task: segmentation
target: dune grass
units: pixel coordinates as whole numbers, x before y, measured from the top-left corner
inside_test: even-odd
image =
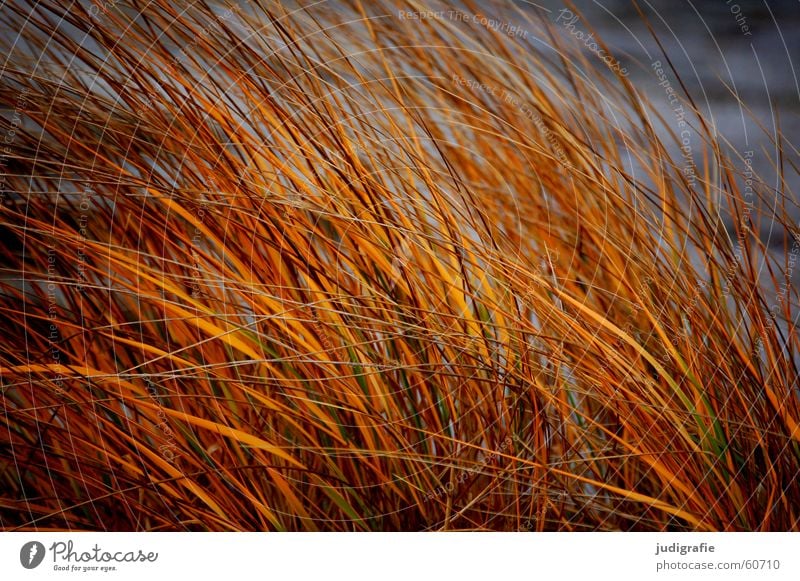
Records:
[[[1,26],[21,33],[4,64],[0,97],[7,110],[0,133],[13,136],[4,157],[0,299],[2,410],[0,524],[5,530],[795,530],[800,517],[797,292],[785,281],[799,249],[800,231],[788,216],[793,197],[756,179],[754,191],[773,211],[745,205],[742,176],[746,162],[692,115],[695,167],[673,153],[681,141],[673,119],[660,119],[632,82],[581,51],[547,19],[525,14],[527,38],[452,18],[398,18],[423,6],[359,1],[303,6],[253,1],[230,10],[197,2],[183,8],[158,0],[67,8],[49,1],[4,6]],[[768,222],[787,231],[783,262],[768,262],[756,232]],[[721,215],[732,214],[735,232],[726,231]]]

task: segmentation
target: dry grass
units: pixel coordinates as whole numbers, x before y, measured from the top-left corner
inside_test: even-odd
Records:
[[[400,20],[396,12],[422,6],[358,1],[304,8],[255,1],[231,14],[196,3],[180,11],[170,1],[111,3],[107,12],[46,2],[7,4],[0,15],[1,26],[23,31],[4,64],[0,98],[8,109],[0,134],[13,135],[5,156],[0,303],[2,404],[0,523],[4,529],[218,530],[791,530],[800,519],[797,293],[790,287],[773,310],[800,245],[787,211],[791,196],[757,181],[755,195],[777,203],[775,215],[744,206],[740,174],[745,165],[701,124],[695,125],[696,180],[657,136],[654,113],[627,78],[605,74],[545,21],[529,20],[527,40],[476,24],[443,19]],[[760,273],[764,248],[755,235],[762,220],[786,228],[785,260]],[[544,35],[562,54],[546,53],[533,37]],[[727,233],[720,212],[733,213],[738,231]]]

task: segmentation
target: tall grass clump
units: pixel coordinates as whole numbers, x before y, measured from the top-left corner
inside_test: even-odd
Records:
[[[2,7],[3,49],[3,181],[0,296],[2,410],[0,524],[6,530],[794,530],[800,517],[797,291],[788,281],[800,246],[800,228],[790,219],[794,198],[782,180],[777,188],[754,179],[750,206],[743,192],[745,161],[697,115],[686,116],[695,137],[694,162],[673,154],[681,136],[617,67],[607,69],[535,12],[520,13],[526,36],[466,18],[410,17],[406,12],[448,10],[447,6],[353,1],[302,5],[258,0],[234,5],[133,0],[90,4],[19,0]],[[756,233],[768,222],[786,233],[781,260],[771,259]],[[792,146],[778,135],[775,171],[793,171],[782,155]],[[466,1],[462,13],[484,15],[480,7]],[[682,95],[686,112],[696,111],[689,95]]]

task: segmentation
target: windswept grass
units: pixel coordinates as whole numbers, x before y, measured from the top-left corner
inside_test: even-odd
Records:
[[[627,78],[602,71],[545,20],[529,17],[527,38],[455,19],[399,19],[398,10],[423,10],[419,5],[353,1],[307,7],[254,1],[228,12],[199,2],[180,8],[168,1],[116,3],[107,10],[48,1],[6,4],[0,14],[3,29],[21,31],[3,66],[0,99],[9,110],[0,129],[5,137],[0,300],[2,409],[0,524],[4,529],[219,530],[791,530],[800,519],[797,293],[785,280],[800,250],[800,229],[788,218],[793,196],[756,180],[754,191],[774,212],[744,205],[743,160],[694,117],[696,168],[668,153],[680,135],[661,141],[653,109]],[[769,262],[756,232],[767,221],[787,231],[783,263]],[[737,231],[726,232],[721,215],[732,214]]]

